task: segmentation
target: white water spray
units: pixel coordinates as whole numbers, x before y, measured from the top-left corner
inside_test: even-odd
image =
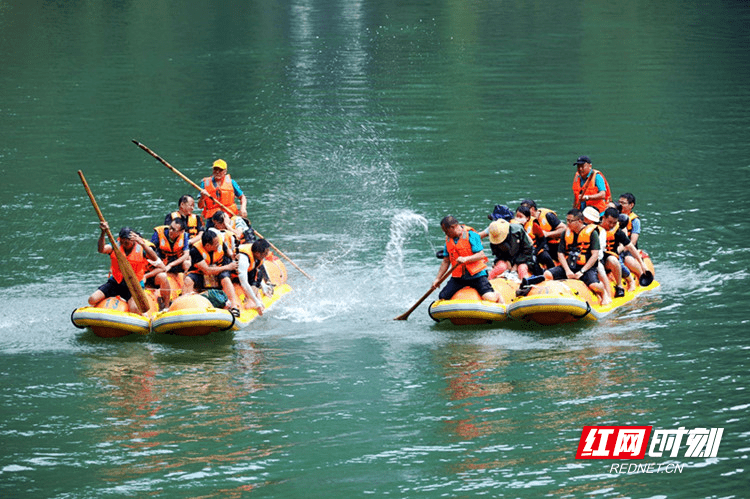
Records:
[[[415,228],[426,236],[428,232],[428,222],[426,218],[411,211],[406,210],[398,212],[394,215],[391,221],[390,232],[390,238],[386,246],[385,265],[386,273],[392,278],[402,277],[404,274],[404,247],[408,237],[416,233]]]

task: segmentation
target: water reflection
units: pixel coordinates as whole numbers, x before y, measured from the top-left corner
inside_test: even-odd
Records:
[[[131,348],[123,358],[91,355],[83,359],[84,375],[100,387],[98,395],[90,398],[83,409],[97,415],[102,424],[92,434],[92,446],[98,449],[99,463],[118,464],[102,468],[101,479],[115,487],[123,487],[125,483],[135,491],[144,485],[167,481],[188,482],[198,477],[211,482],[212,476],[243,482],[243,489],[266,481],[260,477],[268,459],[280,451],[281,446],[270,444],[263,435],[272,431],[267,425],[264,413],[256,406],[255,395],[265,388],[262,376],[267,367],[263,353],[250,342],[238,342],[235,348],[207,347],[202,351],[163,349],[157,345],[150,348]]]
[[[541,350],[531,342],[525,350],[512,350],[505,345],[481,344],[471,340],[451,343],[435,352],[435,362],[445,386],[445,397],[448,403],[443,425],[449,445],[461,444],[465,449],[460,458],[451,463],[450,470],[466,481],[472,481],[490,471],[498,474],[494,480],[509,480],[520,486],[560,484],[568,478],[582,427],[588,424],[644,424],[651,420],[652,402],[637,388],[653,384],[655,377],[641,358],[654,343],[648,329],[609,325],[588,335],[584,330],[577,336],[563,338],[560,343]],[[526,470],[561,473],[559,479],[524,478]],[[589,463],[576,463],[575,469],[588,467]],[[625,403],[621,399],[633,399]]]

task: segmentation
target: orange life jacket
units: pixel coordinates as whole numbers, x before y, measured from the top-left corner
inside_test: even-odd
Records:
[[[620,230],[618,224],[615,224],[613,228],[607,231],[606,232],[606,251],[613,253],[617,253],[615,245],[615,235],[618,230]],[[602,227],[600,230],[604,230]]]
[[[249,258],[249,262],[248,275],[259,267],[261,262],[256,262],[253,254],[251,249],[253,244],[242,244],[237,247],[237,252],[245,255]],[[233,271],[232,273],[233,277],[238,275],[236,271]]]
[[[537,220],[539,224],[544,231],[549,232],[553,231],[556,228],[551,226],[546,216],[549,212],[556,216],[558,215],[553,211],[545,208],[540,208]],[[555,236],[553,237],[548,237],[547,240],[549,244],[557,245],[560,240],[560,236]]]
[[[181,237],[174,241],[170,241],[166,233],[166,229],[169,229],[169,226],[164,225],[155,227],[154,229],[158,236],[159,240],[159,244],[158,248],[162,255],[163,255],[162,260],[165,264],[169,263],[170,258],[173,259],[181,256],[184,250],[185,236],[185,232]]]
[[[581,185],[580,180],[581,178],[578,172],[575,174],[572,187],[574,194],[574,203],[573,208],[582,209],[582,197],[585,195],[592,196],[598,194],[599,190],[596,186],[595,178],[597,174],[601,176],[605,184],[606,192],[604,199],[590,200],[586,201],[586,205],[595,207],[600,213],[604,211],[611,200],[611,191],[607,180],[601,172],[592,168],[586,181]]]
[[[145,257],[143,248],[136,243],[129,255],[123,249],[123,253],[133,269],[139,282],[143,280],[146,270],[147,259]],[[113,278],[120,284],[123,280],[123,276],[116,257],[114,249],[110,254],[111,264],[110,272]],[[122,251],[122,246],[118,237],[118,246]]]
[[[193,246],[201,254],[208,265],[222,265],[223,260],[225,255],[224,251],[224,247],[223,243],[220,243],[218,249],[212,252],[208,252],[203,246],[202,241],[197,241]]]
[[[191,214],[185,217],[178,211],[171,213],[171,219],[182,218],[186,220],[186,230],[189,236],[192,237],[198,234],[198,216],[195,214]]]
[[[595,224],[590,224],[585,227],[577,234],[569,228],[565,231],[565,238],[566,250],[568,254],[578,252],[576,256],[575,263],[581,266],[585,265],[586,261],[591,257],[591,249],[590,249],[592,237],[599,237],[598,234],[592,235],[594,231],[599,227]]]
[[[632,226],[633,221],[637,218],[640,218],[633,212],[632,212],[627,215],[629,219],[627,225],[624,229],[627,235],[630,236],[632,232],[633,227]]]
[[[221,203],[232,211],[232,215],[236,215],[238,211],[235,201],[234,189],[230,175],[226,174],[221,185],[215,186],[213,181],[213,177],[207,177],[203,179],[204,189],[212,196],[220,201]],[[204,220],[208,220],[215,212],[222,208],[210,198],[202,199],[203,205],[203,209],[202,216]]]
[[[463,225],[463,233],[458,242],[454,242],[452,237],[446,237],[446,247],[449,254],[451,266],[455,266],[458,256],[472,256],[474,252],[469,241],[469,231],[477,232],[473,228]],[[486,263],[488,260],[485,255],[482,259],[459,266],[451,273],[452,277],[461,278],[465,269],[472,276],[486,269]]]

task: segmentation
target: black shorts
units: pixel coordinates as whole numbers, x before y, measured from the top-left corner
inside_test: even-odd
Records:
[[[105,298],[117,296],[121,297],[123,300],[128,301],[132,297],[131,293],[126,284],[124,279],[121,283],[116,282],[114,278],[110,277],[105,283],[98,288],[99,290],[103,292]]]
[[[199,272],[191,272],[186,275],[184,279],[191,279],[194,284],[194,288],[199,289],[206,289],[205,284],[204,275]],[[226,277],[231,278],[231,275],[229,271],[224,271],[215,276],[218,284]]]
[[[494,292],[494,289],[486,276],[480,276],[475,278],[467,279],[451,277],[446,285],[439,294],[439,298],[445,300],[451,299],[453,295],[461,289],[467,286],[475,289],[479,293],[480,297],[489,292]]]
[[[580,279],[583,282],[588,286],[592,285],[591,284],[600,282],[598,278],[597,271],[597,266],[595,266],[584,273]],[[561,266],[558,266],[548,270],[552,275],[554,280],[562,280],[568,278],[565,271]],[[580,269],[580,267],[571,267],[572,272],[578,272]]]

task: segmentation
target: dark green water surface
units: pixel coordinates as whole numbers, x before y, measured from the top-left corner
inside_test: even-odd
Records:
[[[72,1],[0,1],[0,204],[5,215],[0,244],[0,497],[90,498],[113,497],[550,497],[747,498],[750,444],[748,191],[750,186],[750,7],[746,1],[425,1]],[[438,269],[439,220],[448,213],[475,227],[483,227],[494,204],[516,205],[528,196],[563,215],[571,205],[572,162],[587,153],[608,178],[614,194],[633,192],[644,226],[641,246],[651,253],[662,286],[594,325],[457,328],[431,321],[426,302],[405,322],[392,321],[428,289]],[[248,330],[203,338],[101,340],[70,325],[69,316],[106,277],[108,259],[96,253],[97,219],[75,171],[83,170],[110,224],[150,231],[191,187],[131,143],[142,141],[195,181],[209,174],[211,162],[221,156],[244,191],[253,225],[313,277],[311,282],[289,266],[294,291]],[[671,457],[647,458],[640,463],[681,466],[680,473],[611,474],[612,461],[574,459],[583,425],[641,425],[662,429],[725,428],[716,458]]]

